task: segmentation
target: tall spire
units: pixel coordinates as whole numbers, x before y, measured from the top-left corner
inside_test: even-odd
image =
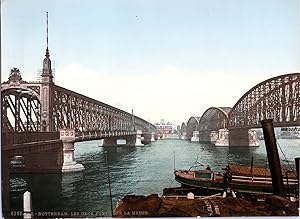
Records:
[[[47,44],[46,51],[46,55],[45,55],[48,59],[50,57],[49,53],[48,44],[48,12],[46,12],[46,46]]]
[[[47,30],[46,28],[47,34],[47,49],[48,47],[48,12],[46,12],[46,24]]]
[[[46,52],[45,57],[43,62],[43,66],[42,79],[44,82],[53,82],[53,78],[51,66],[51,61],[49,57],[50,57],[48,46],[48,12],[46,12]]]

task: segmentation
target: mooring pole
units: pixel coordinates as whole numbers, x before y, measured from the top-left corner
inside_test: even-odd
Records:
[[[266,148],[269,165],[271,174],[272,182],[273,192],[275,195],[284,196],[284,187],[282,173],[279,156],[277,148],[274,130],[273,124],[273,120],[271,119],[266,119],[261,121],[264,137]]]
[[[254,162],[254,158],[252,155],[251,160],[251,166],[250,173],[253,181],[253,168]]]
[[[296,167],[297,176],[298,182],[298,189],[299,187],[298,193],[299,191],[298,197],[300,197],[300,157],[296,157],[295,159]],[[299,204],[299,214],[300,212],[300,202]]]
[[[107,168],[108,183],[109,187],[110,204],[111,210],[111,217],[113,217],[113,211],[112,198],[111,187],[111,183],[109,169],[109,165],[107,155],[107,151],[105,151],[105,157]]]
[[[32,204],[31,193],[28,191],[26,191],[23,195],[23,213],[24,211],[23,218],[26,219],[31,219],[32,217]]]
[[[295,160],[296,166],[297,176],[298,182],[299,184],[300,172],[300,168],[299,170],[300,162],[300,157],[296,157]]]

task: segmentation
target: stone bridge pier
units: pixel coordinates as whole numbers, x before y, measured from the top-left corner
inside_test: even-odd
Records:
[[[124,145],[133,146],[143,146],[144,144],[142,139],[144,139],[146,138],[142,136],[144,135],[141,130],[137,130],[136,133],[137,134],[121,136],[108,137],[103,139],[103,146],[116,146],[118,140],[126,140],[126,144]],[[151,140],[151,136],[150,134],[150,139],[149,136],[146,136],[147,141],[148,139],[149,138],[149,144]]]
[[[209,131],[200,131],[199,134],[199,141],[202,142],[211,142],[211,132]]]
[[[151,143],[152,142],[156,141],[155,140],[155,132],[149,133],[151,132],[144,132],[142,135],[142,143],[146,145]]]
[[[233,129],[229,130],[229,145],[232,146],[247,146],[249,145],[248,134],[248,129]]]
[[[21,135],[18,137],[26,139],[34,142],[24,142],[15,143],[11,145],[6,145],[2,147],[3,155],[6,155],[3,159],[9,167],[10,172],[33,173],[50,173],[73,172],[84,170],[83,165],[77,164],[74,158],[74,154],[75,132],[73,129],[61,129],[59,133],[58,132],[53,136],[49,135],[51,139],[47,140],[41,140],[38,136],[42,135],[46,136],[47,133],[43,132],[35,134],[36,139],[28,133],[24,133],[23,138]],[[18,165],[9,165],[12,163],[16,163]]]
[[[240,128],[241,129],[230,129],[229,132],[229,145],[232,146],[258,146],[257,137],[256,132],[253,130],[244,129]]]
[[[74,152],[75,134],[75,130],[73,129],[60,129],[60,138],[63,144],[63,159],[62,172],[75,172],[84,170],[84,168],[82,164],[79,164],[75,161],[74,156]]]
[[[60,139],[55,140],[41,141],[37,142],[16,144],[7,149],[7,151],[3,151],[5,158],[5,164],[8,168],[9,172],[24,173],[58,173],[62,172],[63,160],[63,145]]]
[[[186,132],[182,132],[180,136],[180,139],[185,140],[186,140],[187,137],[185,136],[187,135]]]
[[[199,142],[199,131],[193,131],[193,135],[191,139],[191,142]]]
[[[157,136],[155,132],[152,132],[151,135],[151,142],[153,142],[157,140]]]

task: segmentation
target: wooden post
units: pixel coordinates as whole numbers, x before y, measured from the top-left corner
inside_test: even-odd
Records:
[[[2,180],[2,210],[3,216],[8,215],[10,212],[10,182],[9,163],[9,156],[8,151],[1,150],[2,166],[1,174]]]
[[[24,214],[23,215],[24,219],[31,219],[32,217],[32,206],[31,193],[27,191],[23,194],[23,210]]]
[[[108,179],[109,191],[110,201],[111,213],[111,217],[115,216],[113,214],[112,196],[111,189],[111,183],[109,169],[109,165],[107,155],[107,151],[105,151],[105,159],[107,167],[107,175]]]
[[[295,160],[296,165],[296,169],[298,181],[299,184],[300,173],[299,170],[300,172],[299,166],[300,168],[300,157],[296,157]]]
[[[284,196],[284,187],[282,173],[279,156],[277,148],[274,130],[273,123],[272,119],[261,120],[266,148],[269,165],[271,174],[272,182],[273,192],[275,195]]]

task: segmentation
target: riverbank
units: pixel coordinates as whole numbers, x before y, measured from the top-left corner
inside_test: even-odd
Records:
[[[164,196],[160,197],[156,194],[147,196],[127,195],[123,198],[120,201],[114,212],[114,217],[195,217],[199,216],[203,217],[208,216],[222,216],[226,217],[239,216],[299,216],[298,207],[298,202],[297,204],[279,196],[270,196],[264,201],[253,201],[241,198],[228,197],[224,198],[219,196],[206,197],[202,197],[191,199],[186,198],[188,197],[176,197],[174,196],[170,197]]]

